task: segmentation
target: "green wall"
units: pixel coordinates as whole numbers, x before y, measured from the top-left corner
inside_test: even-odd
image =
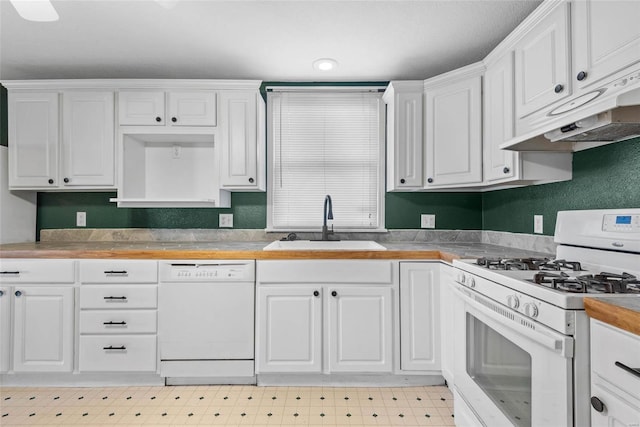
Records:
[[[562,210],[618,208],[640,208],[640,138],[629,140],[574,153],[573,162],[573,177],[571,181],[484,193],[482,199],[483,229],[490,230],[529,233],[533,233],[533,214],[544,214],[544,235],[554,235],[556,212]]]

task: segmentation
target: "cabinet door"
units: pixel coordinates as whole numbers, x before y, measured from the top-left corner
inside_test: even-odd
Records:
[[[566,97],[571,94],[571,86],[569,52],[569,2],[562,2],[526,34],[517,44],[515,48],[515,65],[516,109],[517,117],[521,118],[550,104]]]
[[[10,302],[11,297],[10,294],[11,289],[8,287],[0,287],[0,373],[8,372],[9,368],[10,353],[11,347],[10,343],[11,333],[10,327],[11,323]]]
[[[433,187],[482,182],[482,152],[481,139],[482,135],[481,120],[482,116],[481,91],[481,77],[477,76],[455,82],[449,85],[426,89],[425,104],[426,163],[427,188]]]
[[[63,96],[63,133],[62,156],[62,186],[114,186],[114,94],[110,92],[64,92]]]
[[[640,408],[634,406],[630,403],[614,394],[606,388],[598,385],[592,385],[592,396],[597,398],[604,404],[605,408],[603,412],[598,412],[591,406],[591,419],[592,427],[634,427],[640,425]]]
[[[119,117],[119,125],[165,125],[165,95],[164,91],[121,91],[118,93]]]
[[[628,66],[640,61],[640,27],[637,22],[640,15],[640,2],[624,0],[605,1],[597,0],[583,0],[572,3],[573,31],[573,79],[579,88],[587,87]],[[587,75],[580,75],[581,71]]]
[[[322,288],[318,286],[308,286],[289,285],[281,287],[260,287],[258,291],[257,314],[256,313],[258,334],[257,338],[256,373],[272,372],[312,372],[319,373],[322,369]]]
[[[74,335],[74,287],[48,287],[16,286],[14,290],[14,311],[13,370],[17,372],[43,372],[47,371],[68,372],[72,370]]]
[[[509,150],[500,150],[499,145],[514,137],[514,71],[513,67],[514,59],[513,52],[511,51],[487,68],[484,79],[484,114],[483,163],[484,181],[507,180],[516,176],[515,166],[519,153]]]
[[[401,262],[400,267],[400,280],[401,370],[426,370],[433,371],[440,370],[440,358],[439,277],[440,264],[435,263]]]
[[[13,188],[27,187],[48,188],[56,188],[58,184],[59,104],[57,93],[10,93],[9,98],[8,114],[9,128],[9,186]]]
[[[390,287],[366,287],[344,286],[344,287],[328,287],[328,356],[330,372],[390,372],[392,368],[393,333],[392,324],[392,291]]]
[[[264,126],[264,123],[259,123],[257,119],[258,101],[263,102],[257,98],[261,96],[254,91],[225,91],[220,94],[221,104],[222,169],[222,187],[229,189],[257,189],[259,184],[258,167],[258,126]]]
[[[169,121],[171,126],[216,126],[217,122],[217,113],[216,92],[204,90],[198,91],[171,92],[168,94],[169,100]]]
[[[423,113],[422,102],[423,95],[422,91],[412,93],[402,92],[396,92],[387,110],[387,131],[389,148],[388,157],[390,161],[388,165],[389,180],[388,189],[400,190],[405,189],[418,189],[424,187],[423,178]]]

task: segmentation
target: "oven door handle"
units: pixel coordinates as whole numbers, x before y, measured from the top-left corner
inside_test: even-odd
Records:
[[[531,320],[512,310],[499,304],[488,298],[469,290],[455,286],[458,296],[466,303],[485,318],[491,320],[495,327],[500,328],[507,327],[514,332],[523,337],[558,353],[565,357],[569,358],[573,357],[573,342],[570,337],[566,337],[538,323],[535,323],[536,330],[523,325],[534,324]]]

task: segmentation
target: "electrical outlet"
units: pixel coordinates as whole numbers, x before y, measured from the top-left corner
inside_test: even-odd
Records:
[[[219,227],[222,228],[233,228],[233,214],[219,214]]]
[[[421,214],[421,228],[435,228],[435,215],[431,214]]]
[[[541,234],[543,233],[543,215],[534,215],[534,233]]]
[[[76,212],[76,226],[81,227],[86,227],[86,212]]]

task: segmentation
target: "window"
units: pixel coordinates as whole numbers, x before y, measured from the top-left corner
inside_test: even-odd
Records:
[[[334,229],[345,231],[374,231],[384,229],[384,162],[384,111],[380,93],[376,90],[340,91],[326,89],[314,90],[291,89],[268,92],[268,160],[269,164],[267,224],[270,231],[319,231],[323,223],[323,210],[325,195],[330,195],[333,202]]]

